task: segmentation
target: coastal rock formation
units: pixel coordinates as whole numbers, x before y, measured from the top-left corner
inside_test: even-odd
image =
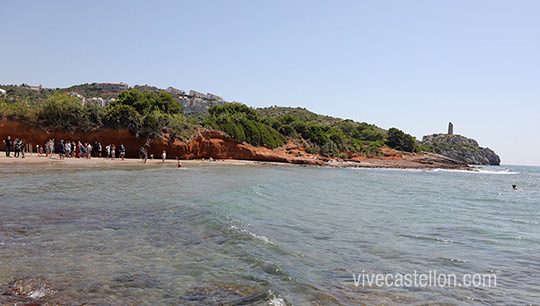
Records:
[[[150,154],[157,157],[165,150],[170,158],[191,159],[232,159],[283,163],[303,165],[342,167],[399,168],[432,169],[436,168],[451,169],[470,169],[465,163],[437,154],[428,153],[424,154],[407,153],[386,148],[382,150],[383,156],[361,156],[351,153],[346,159],[326,157],[307,153],[304,148],[290,142],[283,146],[276,149],[272,149],[266,146],[256,147],[247,143],[237,141],[225,133],[220,131],[204,129],[199,130],[196,136],[187,141],[172,139],[168,135],[164,134],[160,137],[152,139],[141,138],[134,135],[127,129],[113,130],[102,130],[91,133],[60,131],[48,131],[27,125],[20,121],[12,119],[0,118],[0,139],[4,139],[9,135],[13,139],[17,138],[24,139],[27,144],[31,142],[34,148],[36,144],[43,144],[50,139],[62,139],[93,143],[99,140],[103,146],[110,144],[124,144],[126,148],[126,157],[137,158],[140,146],[145,146]],[[5,145],[0,142],[0,150],[5,150]]]
[[[450,158],[464,162],[468,164],[483,165],[500,165],[500,158],[494,151],[488,148],[483,148],[479,146],[477,141],[460,135],[438,134],[424,136],[421,143],[425,146],[431,149],[436,153],[446,156]]]

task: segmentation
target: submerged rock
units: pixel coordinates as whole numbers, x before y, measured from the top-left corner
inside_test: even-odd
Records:
[[[453,159],[464,162],[468,164],[483,165],[500,165],[500,158],[494,151],[488,148],[484,148],[479,146],[477,141],[460,135],[438,134],[428,135],[423,137],[421,144],[429,148],[435,152]]]
[[[55,303],[50,301],[54,296],[57,291],[51,288],[48,283],[48,280],[43,277],[29,277],[13,281],[0,287],[1,294],[0,297],[0,305],[15,305],[19,304],[28,305],[55,305]]]

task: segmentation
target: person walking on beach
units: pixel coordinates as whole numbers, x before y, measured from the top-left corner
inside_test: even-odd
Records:
[[[165,162],[166,158],[166,153],[165,149],[162,153],[161,158],[162,158],[162,162]]]
[[[124,160],[125,156],[125,154],[126,150],[124,145],[122,144],[121,143],[120,150],[120,156],[122,161]]]
[[[48,141],[42,146],[44,151],[45,157],[48,157],[49,155],[49,141]]]
[[[144,150],[145,152],[144,146],[141,146],[139,152],[140,159],[143,160]]]
[[[94,157],[98,157],[98,151],[97,153],[98,147],[98,142],[99,141],[95,140],[93,145],[92,154]]]
[[[106,153],[106,158],[109,158],[110,157],[110,153],[111,147],[110,149],[110,144],[105,147]]]
[[[65,156],[65,150],[64,141],[65,140],[61,139],[58,145],[58,151],[57,149],[59,156],[60,160],[63,160]]]
[[[21,139],[19,145],[21,154],[21,158],[25,158],[25,144],[24,139]]]
[[[14,157],[17,158],[19,157],[19,140],[20,139],[16,138],[13,143],[14,151]]]
[[[91,159],[91,157],[93,149],[92,145],[89,142],[87,145],[86,152],[87,150],[87,154],[86,158],[88,159]]]
[[[100,157],[101,159],[102,155],[102,146],[100,142],[98,142],[97,147],[98,157]]]
[[[10,157],[11,145],[11,138],[12,137],[8,136],[7,137],[4,141],[6,148],[6,157]]]
[[[110,148],[111,152],[111,157],[113,161],[115,158],[115,148],[116,150],[115,144],[111,144]]]
[[[145,147],[144,149],[144,146],[141,146],[139,153],[143,163],[146,164],[148,156],[148,153]]]
[[[82,144],[81,142],[80,155],[82,158],[86,158],[87,151],[86,150],[87,145],[86,143]]]
[[[51,159],[53,158],[54,150],[54,139],[50,139],[52,140],[49,140],[49,145],[48,143],[49,151],[49,158]]]
[[[68,157],[68,159],[71,155],[71,143],[70,141],[66,141],[65,146],[64,144],[65,157]]]

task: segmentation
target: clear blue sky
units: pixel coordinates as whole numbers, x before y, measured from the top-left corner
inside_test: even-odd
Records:
[[[131,85],[146,84],[215,93],[229,100],[238,100],[250,106],[302,106],[319,113],[374,123],[384,128],[397,127],[420,138],[424,135],[446,131],[448,120],[454,123],[456,133],[477,139],[481,145],[494,149],[506,164],[540,164],[540,1],[276,1],[196,1],[3,1],[0,11],[0,84],[42,84],[46,87],[61,87],[90,82],[125,82]]]

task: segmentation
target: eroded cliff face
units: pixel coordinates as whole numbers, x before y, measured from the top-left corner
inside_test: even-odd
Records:
[[[202,129],[198,131],[197,135],[188,141],[171,140],[167,135],[152,139],[141,138],[134,135],[128,130],[105,130],[89,133],[58,131],[48,131],[27,125],[19,121],[2,118],[0,122],[0,139],[4,139],[9,135],[13,140],[17,138],[24,139],[27,144],[31,142],[34,149],[36,144],[42,145],[52,137],[57,141],[61,139],[93,143],[98,140],[104,146],[114,143],[117,147],[122,143],[126,148],[126,157],[137,158],[141,146],[145,146],[149,153],[158,158],[165,149],[169,158],[190,159],[231,159],[325,166],[339,167],[400,168],[408,168],[431,169],[437,168],[452,169],[470,169],[466,164],[437,154],[416,154],[396,151],[388,148],[382,148],[382,156],[369,157],[352,154],[345,160],[338,158],[328,158],[306,153],[304,149],[293,143],[289,143],[277,149],[273,149],[266,147],[255,147],[249,144],[236,141],[228,135],[220,131]],[[0,149],[5,150],[5,144],[0,141]]]
[[[16,138],[23,139],[28,145],[31,141],[34,151],[36,144],[42,145],[52,138],[57,141],[61,139],[93,143],[97,141],[101,142],[103,148],[108,144],[114,143],[118,148],[121,143],[126,147],[126,157],[138,157],[140,146],[146,146],[149,154],[153,154],[158,158],[165,149],[169,158],[192,159],[212,158],[217,159],[236,159],[260,161],[268,161],[304,164],[323,165],[323,161],[305,156],[295,156],[287,153],[286,147],[276,151],[266,147],[255,147],[246,143],[240,143],[223,132],[211,130],[200,130],[196,137],[186,142],[168,139],[167,135],[149,140],[145,138],[136,137],[128,129],[118,130],[105,130],[89,133],[58,131],[47,131],[27,125],[19,121],[2,118],[0,122],[0,139],[4,139],[10,135],[13,141]],[[0,149],[5,150],[5,144],[0,141]]]
[[[477,141],[460,135],[438,134],[434,135],[428,135],[423,137],[422,144],[430,148],[437,153],[456,160],[462,161],[468,164],[481,165],[500,165],[500,158],[494,151],[488,148],[483,148],[479,146]]]

